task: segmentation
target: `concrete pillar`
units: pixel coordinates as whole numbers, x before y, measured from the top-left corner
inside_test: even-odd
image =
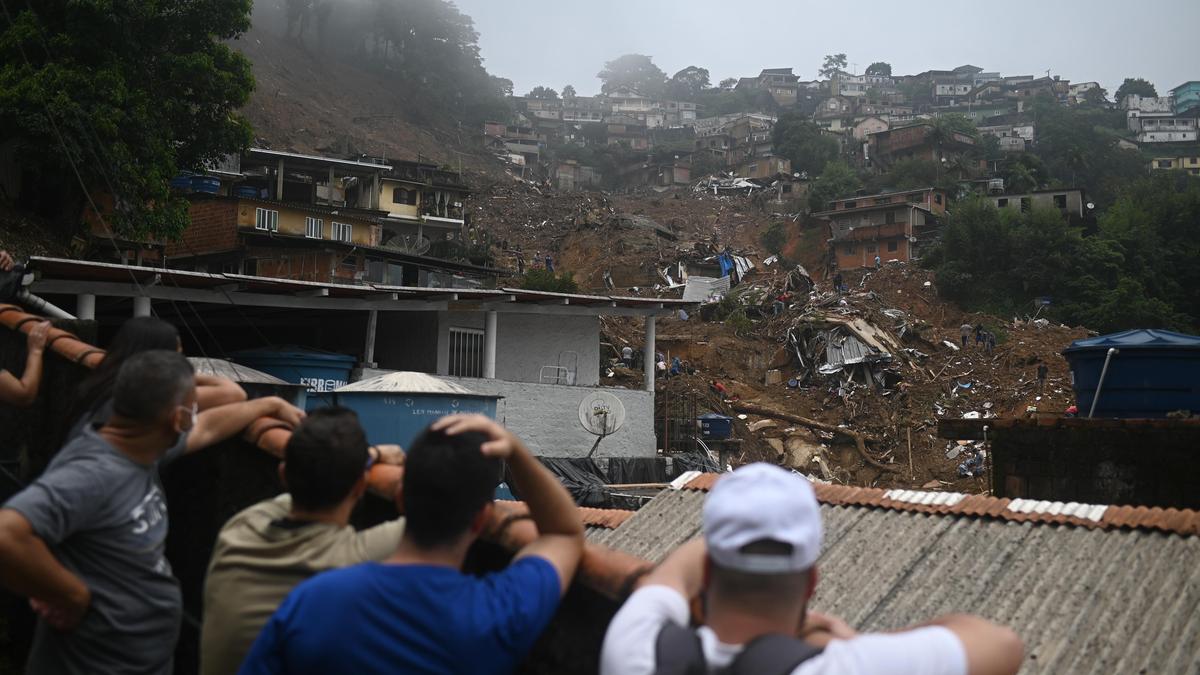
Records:
[[[372,187],[372,192],[370,202],[370,208],[375,209],[379,209],[380,199],[380,173],[376,172],[373,176]]]
[[[77,318],[83,320],[95,320],[95,306],[96,296],[92,294],[81,294],[77,296],[76,313]]]
[[[656,365],[655,361],[656,347],[655,317],[652,315],[645,317],[645,339],[643,360],[645,384],[645,391],[654,392],[655,388],[655,379]]]
[[[328,205],[332,207],[334,204],[334,188],[335,178],[333,166],[330,166],[328,172],[327,199]]]
[[[134,304],[133,317],[146,317],[151,316],[151,299],[147,296],[138,296],[133,298]]]
[[[497,335],[498,313],[495,311],[487,311],[485,315],[484,353],[483,372],[483,377],[489,379],[496,379],[496,355]]]
[[[366,339],[364,351],[364,366],[369,367],[375,367],[374,357],[377,329],[378,310],[369,310],[366,332]]]
[[[274,197],[277,200],[282,200],[283,194],[284,183],[285,165],[284,160],[280,157],[277,167],[276,190]]]

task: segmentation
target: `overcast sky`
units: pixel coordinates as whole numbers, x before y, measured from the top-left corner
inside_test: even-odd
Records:
[[[954,0],[883,1],[777,0],[770,2],[719,0],[455,0],[460,9],[475,20],[486,68],[493,74],[512,79],[518,96],[541,84],[559,90],[571,83],[581,95],[598,93],[600,84],[595,76],[606,61],[626,53],[647,53],[668,76],[691,64],[709,69],[713,85],[724,78],[755,75],[764,67],[791,67],[803,79],[815,79],[824,54],[845,52],[858,74],[877,59],[891,63],[895,74],[913,74],[930,69],[947,69],[968,63],[1007,75],[1044,75],[1046,70],[1074,82],[1099,81],[1112,95],[1125,77],[1144,77],[1154,83],[1161,94],[1189,79],[1200,79],[1200,59],[1195,55],[1200,26],[1200,0],[1157,0],[1152,7],[1125,0],[997,0],[989,3]]]

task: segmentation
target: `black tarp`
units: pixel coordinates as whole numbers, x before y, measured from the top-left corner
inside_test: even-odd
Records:
[[[613,457],[608,459],[607,479],[610,484],[661,483],[668,482],[672,477],[668,472],[666,459],[658,457]]]
[[[606,477],[591,458],[566,458],[538,457],[540,461],[561,480],[578,505],[588,507],[603,508],[607,506],[609,500],[605,489]],[[505,466],[505,480],[517,500],[523,499],[512,479],[510,470]]]

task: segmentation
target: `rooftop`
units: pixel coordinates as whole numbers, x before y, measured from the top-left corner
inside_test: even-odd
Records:
[[[1115,672],[1192,672],[1200,666],[1200,575],[1200,512],[1039,502],[959,494],[815,485],[826,532],[820,561],[821,577],[812,601],[814,609],[835,614],[862,631],[894,629],[949,612],[970,611],[1013,627],[1027,644],[1024,672],[1110,673]],[[681,490],[665,491],[615,529],[589,532],[589,541],[655,562],[700,532],[703,500],[718,476],[706,473]]]

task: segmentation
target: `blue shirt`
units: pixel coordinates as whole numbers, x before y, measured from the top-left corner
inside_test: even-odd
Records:
[[[356,673],[511,673],[552,619],[560,599],[560,580],[554,567],[543,558],[532,556],[518,560],[504,570],[479,578],[439,566],[366,563],[323,573],[299,585],[282,604],[259,635],[240,671],[241,675]]]

